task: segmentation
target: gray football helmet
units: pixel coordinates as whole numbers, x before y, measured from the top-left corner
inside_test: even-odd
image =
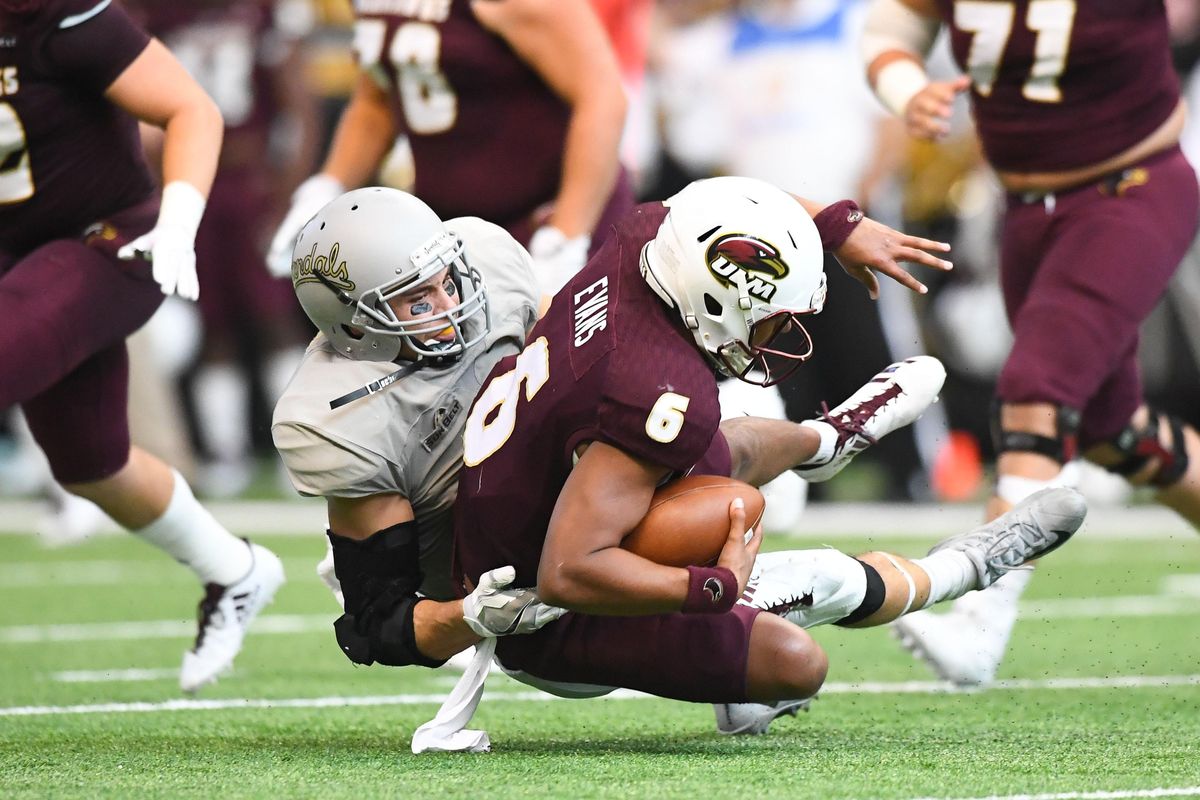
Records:
[[[325,206],[301,230],[293,251],[291,275],[297,298],[309,318],[343,356],[360,360],[383,361],[455,358],[486,336],[490,329],[489,309],[483,278],[467,261],[463,243],[424,202],[403,191],[379,186],[348,191]],[[446,311],[424,319],[401,322],[387,301],[419,286],[446,269],[457,288],[459,303]],[[454,340],[440,341],[434,337],[452,329]]]

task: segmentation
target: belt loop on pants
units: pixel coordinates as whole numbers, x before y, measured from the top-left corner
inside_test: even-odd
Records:
[[[1055,212],[1056,206],[1056,196],[1054,192],[1025,192],[1020,195],[1021,202],[1025,204],[1031,204],[1037,202],[1042,202],[1046,215],[1051,215]]]

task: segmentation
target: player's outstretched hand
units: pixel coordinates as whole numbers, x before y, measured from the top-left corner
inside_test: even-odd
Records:
[[[900,262],[919,264],[942,271],[952,270],[952,263],[932,253],[950,251],[950,244],[902,233],[865,216],[834,254],[846,273],[866,286],[871,299],[878,299],[879,283],[876,273],[884,275],[920,294],[927,293],[927,288],[904,268]]]
[[[566,613],[564,609],[542,603],[533,589],[508,589],[515,577],[515,569],[508,565],[485,573],[481,576],[477,586],[463,601],[463,618],[472,631],[484,638],[532,633]]]
[[[953,112],[953,102],[957,96],[968,89],[970,85],[970,78],[965,75],[949,81],[932,81],[910,99],[905,109],[904,120],[908,134],[914,138],[933,141],[944,137],[950,132],[949,121]]]
[[[735,498],[730,504],[729,512],[730,526],[726,542],[718,558],[717,565],[731,570],[737,579],[739,596],[745,589],[762,542],[761,524],[749,529],[746,523],[745,502],[740,498]]]

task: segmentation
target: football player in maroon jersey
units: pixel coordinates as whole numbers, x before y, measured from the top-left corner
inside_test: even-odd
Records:
[[[206,586],[197,644],[185,654],[180,686],[189,692],[212,680],[234,661],[248,624],[284,581],[280,562],[269,550],[234,538],[196,502],[186,482],[173,468],[130,443],[127,415],[128,368],[125,338],[148,319],[167,293],[197,298],[194,239],[216,168],[222,136],[222,116],[209,98],[159,41],[151,38],[109,0],[0,1],[0,240],[0,408],[20,405],[56,479],[71,492],[94,502],[118,523],[188,566]],[[165,129],[161,200],[139,145],[137,120]]]
[[[300,186],[272,244],[269,265],[278,274],[286,274],[295,237],[303,223],[342,190],[369,183],[399,133],[407,137],[416,174],[412,191],[443,218],[478,216],[502,226],[531,251],[540,285],[549,296],[581,267],[609,224],[633,203],[631,191],[619,168],[617,151],[627,109],[616,58],[595,13],[586,0],[439,0],[432,2],[379,0],[356,5],[355,51],[362,72],[321,172]]]
[[[318,152],[316,105],[304,82],[306,62],[300,40],[305,30],[287,26],[283,15],[298,11],[290,0],[207,0],[183,3],[172,0],[130,0],[126,4],[140,24],[169,48],[219,107],[225,122],[223,145],[217,172],[196,240],[197,272],[206,289],[198,303],[203,323],[202,352],[188,383],[204,457],[197,474],[197,486],[209,496],[236,496],[253,478],[251,431],[252,390],[258,388],[270,404],[278,397],[298,363],[306,337],[289,283],[267,274],[261,247],[283,207],[280,203],[311,170]],[[153,164],[160,141],[144,128],[142,139]],[[284,132],[289,134],[287,153],[276,152],[270,144]]]
[[[1079,455],[1137,484],[1155,487],[1157,499],[1200,527],[1200,437],[1182,421],[1145,405],[1136,359],[1139,326],[1158,301],[1196,232],[1199,205],[1196,176],[1177,146],[1185,115],[1169,47],[1163,0],[1080,2],[1073,0],[1014,0],[1005,3],[964,0],[872,0],[863,44],[869,79],[882,102],[905,120],[910,135],[931,140],[945,134],[953,97],[967,91],[983,150],[1007,193],[1001,245],[1001,282],[1015,343],[998,381],[995,429],[999,478],[987,513],[993,517],[1037,490],[1070,479],[1063,467]],[[1025,570],[1008,576],[990,591],[962,598],[949,616],[913,615],[896,626],[903,642],[945,677],[961,684],[985,684],[994,678],[1016,616],[1016,602],[1031,573]],[[944,25],[963,75],[950,81],[930,81],[923,68],[924,55]]]
[[[679,474],[724,474],[758,485],[791,468],[811,480],[828,480],[868,443],[919,416],[940,388],[944,372],[936,360],[923,357],[892,366],[820,420],[797,423],[748,417],[721,424],[714,371],[767,386],[793,373],[813,350],[802,321],[825,304],[823,250],[842,251],[862,217],[839,202],[811,217],[793,196],[760,181],[729,177],[695,182],[667,201],[641,205],[619,222],[601,251],[566,286],[528,336],[524,351],[497,363],[466,419],[455,523],[455,571],[465,593],[488,571],[510,564],[516,586],[536,586],[543,601],[572,611],[530,635],[497,640],[496,656],[509,673],[533,685],[571,696],[602,694],[618,686],[683,700],[728,704],[790,702],[813,695],[824,680],[827,659],[803,627],[825,623],[870,626],[985,585],[1024,561],[1059,546],[1083,520],[1083,500],[1069,488],[1038,493],[990,525],[945,541],[922,560],[871,552],[856,558],[829,550],[757,554],[760,534],[746,532],[744,512],[734,500],[728,539],[716,566],[679,568],[655,564],[619,547],[622,540],[647,513],[655,487]],[[910,261],[938,262],[916,249],[934,244],[897,235]]]

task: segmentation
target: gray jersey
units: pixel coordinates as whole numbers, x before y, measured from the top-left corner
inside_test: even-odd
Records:
[[[492,329],[487,339],[448,367],[422,367],[381,391],[331,410],[330,401],[395,372],[397,363],[357,361],[339,355],[322,334],[311,343],[299,367],[276,406],[272,424],[273,439],[297,491],[312,496],[355,498],[379,494],[399,494],[410,501],[421,531],[422,594],[437,599],[452,599],[449,576],[452,510],[462,458],[461,436],[467,413],[492,367],[503,357],[521,352],[526,332],[536,320],[538,296],[528,254],[505,230],[475,217],[449,219],[445,225],[463,239],[467,259],[483,276],[489,300]]]

